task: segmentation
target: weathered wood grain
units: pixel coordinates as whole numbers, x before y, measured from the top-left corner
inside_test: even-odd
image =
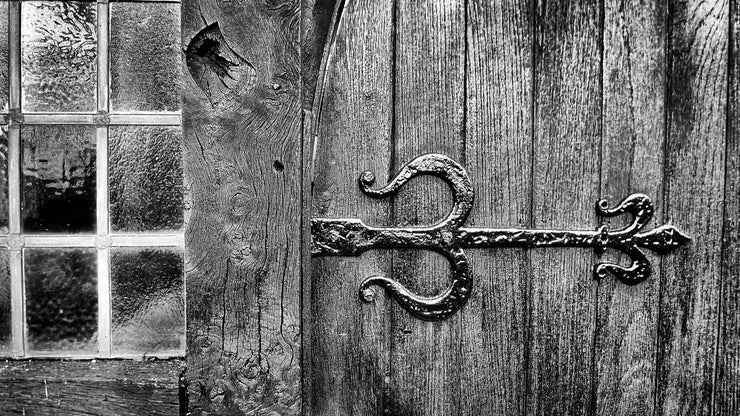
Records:
[[[363,195],[358,188],[357,179],[363,171],[370,170],[376,173],[379,184],[386,180],[391,160],[393,3],[389,0],[361,0],[341,3],[335,15],[339,21],[333,24],[328,37],[331,41],[325,54],[324,73],[319,74],[311,122],[315,124],[313,131],[317,136],[312,217],[347,218],[361,218],[369,224],[388,224],[390,219],[390,201],[372,199]],[[366,304],[359,299],[358,290],[361,281],[370,276],[389,273],[389,253],[370,252],[359,258],[313,258],[312,263],[311,285],[306,296],[311,310],[306,310],[311,338],[306,344],[306,364],[310,366],[312,388],[307,394],[310,400],[308,415],[383,415],[390,372],[389,362],[390,344],[388,304],[382,291],[378,291],[374,303]]]
[[[665,219],[680,226],[694,240],[673,254],[664,257],[658,350],[656,411],[662,414],[708,414],[711,410],[718,325],[724,180],[726,119],[729,5],[727,1],[676,1],[669,4],[668,107],[668,128],[665,183]]]
[[[188,361],[187,380],[191,414],[300,413],[300,300],[301,136],[299,40],[299,5],[297,1],[183,1],[183,43],[186,47],[187,76],[184,85],[184,148],[185,172],[190,194],[186,234],[187,261]]]
[[[307,303],[312,336],[309,348],[311,414],[687,414],[709,412],[713,392],[717,415],[736,409],[736,283],[727,277],[735,274],[736,252],[736,198],[722,204],[722,194],[737,193],[736,139],[730,139],[726,187],[724,183],[724,98],[726,60],[721,43],[726,4],[645,3],[641,1],[504,3],[433,3],[397,1],[372,4],[362,2],[340,6],[341,18],[326,31],[331,46],[324,86],[319,82],[308,125],[319,116],[313,216],[354,216],[375,224],[426,225],[446,214],[447,188],[432,178],[415,179],[391,202],[362,198],[354,183],[357,173],[370,167],[378,173],[378,184],[415,155],[432,151],[450,154],[467,166],[477,186],[478,200],[469,225],[588,229],[599,224],[592,205],[602,195],[615,202],[633,191],[651,195],[657,208],[654,225],[668,221],[707,240],[664,258],[648,254],[657,270],[649,282],[630,288],[611,280],[593,282],[590,271],[598,258],[584,249],[505,250],[469,253],[476,279],[474,296],[458,316],[441,323],[418,322],[379,292],[374,305],[365,305],[356,300],[356,285],[370,273],[389,274],[421,294],[436,294],[446,282],[448,264],[439,256],[421,252],[372,253],[360,259],[315,259]],[[723,206],[725,215],[724,263],[719,264]],[[608,221],[611,228],[623,225],[624,219]],[[610,252],[604,259],[627,260]],[[359,53],[346,46],[350,42],[361,46]],[[720,271],[724,277],[720,305]]]
[[[665,117],[665,6],[662,2],[619,0],[607,0],[605,4],[603,66],[603,104],[602,175],[601,196],[614,203],[633,193],[644,193],[652,198],[655,208],[654,219],[650,227],[662,224]],[[597,336],[595,345],[597,396],[597,413],[603,415],[653,414],[656,349],[661,256],[646,252],[655,270],[649,280],[636,286],[627,286],[611,278],[599,282],[597,305]],[[628,216],[607,221],[609,229],[618,229],[625,225]],[[608,252],[603,259],[628,264],[629,258]]]
[[[47,414],[80,415],[175,415],[179,413],[178,379],[185,366],[184,360],[152,361],[5,361],[0,363],[0,413],[4,414],[22,414],[26,415]]]
[[[724,223],[722,247],[722,258],[719,339],[716,354],[716,372],[714,388],[714,414],[719,415],[740,414],[740,56],[737,52],[740,47],[740,2],[732,1],[730,7],[731,26],[729,50],[731,54],[729,60],[729,91],[726,156],[724,202]]]
[[[468,2],[467,113],[465,151],[466,167],[474,184],[477,198],[466,225],[482,227],[531,227],[532,102],[533,16],[534,10],[530,1],[491,2],[484,0],[472,0]],[[467,250],[474,276],[474,287],[470,300],[461,312],[462,340],[460,369],[461,387],[461,415],[523,415],[526,401],[527,322],[529,279],[529,252],[517,249],[497,250]]]
[[[464,163],[465,94],[464,85],[465,61],[465,9],[463,0],[441,2],[433,0],[397,0],[395,71],[395,119],[393,167],[396,171],[413,158],[426,153],[443,153]],[[424,322],[413,317],[392,301],[391,331],[387,335],[391,340],[391,414],[418,415],[446,415],[459,413],[461,397],[460,379],[464,370],[460,367],[460,313],[442,322]],[[420,226],[431,225],[446,215],[450,208],[450,190],[436,178],[424,177],[413,180],[395,197],[393,215],[396,226]],[[449,262],[438,254],[416,250],[395,251],[392,261],[393,277],[416,293],[429,296],[438,294],[447,287],[450,274]]]
[[[540,228],[594,228],[597,224],[593,205],[599,196],[600,134],[601,120],[600,13],[601,5],[599,1],[577,2],[552,1],[538,3],[535,26],[536,45],[535,56],[533,203],[533,226]],[[532,250],[531,346],[529,369],[527,414],[588,414],[592,412],[592,360],[595,320],[596,283],[591,274],[596,257],[590,251],[575,249],[552,250]]]
[[[331,41],[326,37],[335,33],[335,29],[332,25],[332,16],[341,0],[301,0],[301,92],[303,108],[310,112],[314,102],[316,89],[326,48],[324,47]],[[338,10],[343,10],[343,5]]]

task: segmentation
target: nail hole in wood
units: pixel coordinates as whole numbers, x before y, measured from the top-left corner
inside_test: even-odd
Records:
[[[283,172],[284,168],[284,166],[279,160],[275,160],[273,164],[273,169],[277,172],[279,173]]]

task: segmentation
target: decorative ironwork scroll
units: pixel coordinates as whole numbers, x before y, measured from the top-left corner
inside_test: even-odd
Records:
[[[312,243],[311,251],[313,256],[358,256],[367,250],[386,248],[405,248],[433,250],[443,255],[450,261],[452,273],[451,281],[446,290],[434,297],[423,297],[415,294],[393,279],[381,276],[368,277],[360,284],[360,298],[368,303],[374,298],[371,286],[380,286],[416,318],[435,321],[448,318],[465,304],[471,292],[473,284],[468,261],[462,248],[509,247],[590,247],[602,254],[608,247],[624,252],[631,258],[632,264],[628,267],[606,262],[594,266],[594,277],[599,279],[611,274],[626,285],[634,285],[644,281],[650,276],[652,268],[642,248],[665,254],[690,240],[672,225],[662,225],[649,231],[642,231],[652,218],[654,211],[653,204],[645,194],[632,194],[612,208],[604,198],[597,202],[596,211],[602,217],[613,217],[626,213],[632,216],[632,222],[622,229],[611,231],[602,226],[595,230],[553,230],[474,228],[462,227],[472,208],[474,193],[468,174],[462,166],[447,156],[439,154],[426,154],[411,161],[382,189],[372,189],[375,179],[373,172],[364,172],[359,178],[359,185],[362,192],[373,198],[383,198],[394,194],[412,178],[421,175],[435,175],[450,185],[453,195],[453,206],[448,215],[436,224],[426,227],[401,228],[368,226],[358,219],[337,219],[315,218],[311,221]]]

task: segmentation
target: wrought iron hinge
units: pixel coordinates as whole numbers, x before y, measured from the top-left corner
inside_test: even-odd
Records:
[[[463,306],[470,295],[473,284],[468,261],[462,248],[511,247],[593,247],[599,254],[610,248],[625,252],[633,262],[627,267],[608,262],[595,265],[594,277],[599,279],[611,274],[626,285],[634,285],[644,281],[650,276],[652,268],[641,248],[646,248],[661,254],[665,254],[687,242],[689,238],[671,225],[663,225],[648,231],[642,230],[652,219],[654,208],[648,196],[640,194],[632,194],[612,208],[604,198],[597,202],[596,211],[602,217],[613,217],[625,213],[632,214],[631,224],[613,232],[602,226],[595,230],[555,230],[474,228],[462,227],[473,206],[474,193],[470,179],[465,169],[449,157],[439,154],[426,154],[413,160],[403,167],[394,179],[381,189],[372,189],[375,179],[373,172],[364,172],[359,178],[359,186],[363,193],[373,198],[383,198],[394,194],[413,177],[426,174],[439,177],[450,186],[453,194],[453,207],[443,220],[429,227],[402,228],[368,226],[358,219],[337,219],[317,218],[311,219],[312,244],[311,251],[313,256],[358,256],[367,250],[386,248],[425,249],[441,253],[449,260],[452,272],[451,282],[446,290],[434,297],[418,296],[396,281],[383,276],[368,277],[360,284],[360,298],[369,303],[373,298],[372,286],[380,286],[416,318],[435,321],[448,318]]]

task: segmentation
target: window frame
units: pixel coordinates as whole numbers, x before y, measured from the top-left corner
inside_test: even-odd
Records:
[[[21,50],[22,4],[33,0],[9,0],[8,4],[8,112],[0,115],[0,122],[7,128],[8,150],[7,176],[8,180],[8,235],[0,235],[0,247],[7,249],[9,261],[11,304],[12,352],[8,358],[54,358],[75,359],[118,358],[131,359],[145,357],[169,358],[184,357],[186,349],[134,354],[113,354],[111,337],[112,311],[110,262],[111,248],[126,247],[157,248],[178,248],[184,254],[184,227],[175,232],[116,233],[110,230],[108,151],[109,128],[119,126],[174,126],[182,128],[181,109],[175,112],[136,112],[110,114],[110,73],[109,68],[110,12],[113,3],[125,3],[111,0],[77,0],[81,2],[95,3],[97,8],[97,78],[96,93],[97,108],[95,113],[70,112],[25,112],[22,107]],[[96,234],[23,234],[22,227],[21,129],[28,125],[71,125],[94,126],[96,130]],[[65,351],[30,351],[27,347],[26,302],[23,256],[25,248],[64,248],[69,247],[95,248],[97,253],[98,335],[98,354],[77,354]],[[151,2],[180,4],[180,0],[127,0],[126,3],[144,3]],[[183,273],[183,302],[185,299],[185,282]],[[183,316],[183,330],[187,321]]]

